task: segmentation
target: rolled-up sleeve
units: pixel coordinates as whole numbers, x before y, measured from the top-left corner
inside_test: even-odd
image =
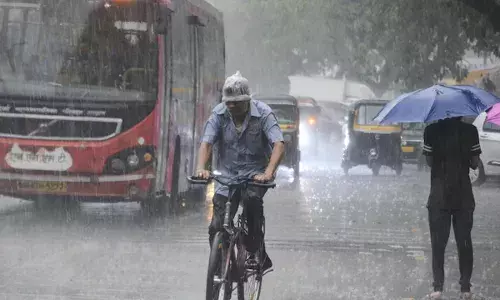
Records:
[[[213,144],[218,140],[220,133],[220,121],[217,115],[218,114],[213,113],[210,117],[205,124],[203,136],[202,135],[201,141],[206,143]]]
[[[423,155],[430,156],[434,155],[433,154],[433,144],[432,131],[429,130],[430,127],[429,126],[425,128],[424,133],[424,140],[423,151]]]
[[[474,130],[471,130],[471,146],[472,144],[470,151],[471,156],[479,156],[482,152],[480,144],[479,139],[478,133],[476,128],[471,128]]]
[[[264,120],[263,129],[269,142],[273,144],[277,142],[283,142],[284,140],[282,132],[274,113],[270,113]]]

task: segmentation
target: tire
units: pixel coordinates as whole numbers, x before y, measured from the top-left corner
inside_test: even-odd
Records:
[[[397,176],[400,176],[402,174],[403,166],[401,162],[400,164],[396,165],[395,169]]]
[[[294,178],[293,185],[296,186],[297,186],[300,180],[300,161],[296,161],[293,170],[294,168]]]
[[[297,179],[300,177],[300,161],[297,161],[294,166],[294,178]]]
[[[345,176],[348,176],[349,174],[349,168],[347,167],[343,167],[343,171]]]
[[[222,232],[218,232],[215,236],[213,241],[209,259],[208,269],[207,273],[206,290],[206,300],[220,300],[220,293],[223,293],[223,299],[228,300],[231,298],[232,290],[232,280],[228,278],[227,282],[223,284],[217,284],[214,280],[215,275],[220,275],[221,270],[224,270],[225,264],[225,259],[227,251],[227,245],[224,241],[223,234]],[[228,272],[229,275],[232,272]]]
[[[262,286],[262,275],[260,269],[253,272],[248,272],[245,267],[245,264],[248,253],[244,245],[241,236],[236,246],[237,250],[237,264],[239,272],[238,274],[239,276],[237,283],[238,300],[258,300],[260,297]]]
[[[469,176],[470,177],[472,186],[476,186],[477,187],[483,185],[486,180],[486,176],[483,163],[481,159],[479,162],[478,168],[475,170],[470,169]]]

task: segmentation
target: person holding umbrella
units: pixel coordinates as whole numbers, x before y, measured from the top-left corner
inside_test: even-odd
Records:
[[[456,86],[436,85],[429,88],[402,95],[386,105],[374,120],[380,123],[429,122],[438,121],[433,124],[427,126],[424,132],[424,142],[423,153],[426,157],[427,164],[431,167],[431,186],[427,204],[431,239],[433,280],[434,291],[428,295],[428,299],[441,299],[444,288],[444,260],[445,250],[449,237],[451,226],[453,224],[459,259],[461,299],[473,299],[471,292],[471,278],[473,266],[473,251],[471,234],[475,201],[469,176],[469,168],[477,169],[479,162],[481,151],[477,129],[473,125],[462,122],[462,116],[476,116],[500,101],[495,95],[473,86]]]
[[[431,237],[433,281],[434,292],[430,294],[430,299],[441,299],[444,283],[444,264],[445,250],[449,237],[451,224],[453,224],[459,259],[460,281],[462,299],[473,299],[470,290],[471,286],[470,282],[473,268],[473,251],[471,235],[475,202],[469,175],[469,168],[476,169],[479,164],[479,157],[481,151],[477,129],[473,125],[462,122],[460,116],[442,120],[428,126],[424,132],[424,142],[423,153],[426,157],[427,163],[431,169],[431,188],[427,206],[429,218],[429,225]]]

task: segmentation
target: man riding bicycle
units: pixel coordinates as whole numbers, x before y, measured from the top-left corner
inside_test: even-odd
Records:
[[[212,114],[206,123],[199,150],[196,176],[206,179],[211,175],[205,168],[212,152],[213,145],[217,145],[218,161],[217,170],[221,172],[223,176],[248,176],[259,182],[271,182],[284,152],[283,136],[276,118],[270,107],[265,103],[251,99],[248,80],[237,73],[227,78],[223,87],[223,93],[222,102],[213,109]],[[248,239],[246,243],[247,251],[251,254],[249,259],[258,264],[259,255],[255,255],[261,242],[264,246],[264,234],[262,230],[263,216],[263,197],[267,191],[267,188],[255,187],[248,187],[247,219],[248,225]],[[216,182],[215,193],[213,200],[213,215],[209,229],[209,238],[210,246],[216,233],[222,230],[225,210],[225,204],[228,198],[228,188]],[[265,258],[263,265],[264,271],[272,267],[272,262],[265,251],[265,247],[261,257]],[[235,216],[238,206],[234,204],[231,210],[231,216]],[[242,198],[238,190],[230,196]]]

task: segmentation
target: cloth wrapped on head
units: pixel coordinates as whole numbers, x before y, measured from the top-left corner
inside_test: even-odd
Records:
[[[241,74],[238,70],[236,73],[226,78],[223,88],[222,102],[230,101],[234,102],[235,101],[247,101],[251,100],[250,91],[248,81],[244,76],[243,78]]]

